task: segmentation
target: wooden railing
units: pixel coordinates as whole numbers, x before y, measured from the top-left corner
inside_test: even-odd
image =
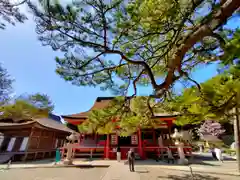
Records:
[[[90,158],[91,158],[94,156],[104,156],[104,153],[100,153],[96,151],[102,151],[102,152],[106,151],[106,148],[108,147],[101,147],[97,146],[93,147],[92,146],[88,147],[84,147],[77,145],[79,146],[75,145],[77,146],[73,146],[73,156],[86,156]],[[150,151],[155,153],[159,156],[167,156],[167,153],[168,149],[172,152],[173,156],[178,156],[177,149],[177,147],[175,146],[165,146],[161,147],[157,146],[144,146],[143,149],[144,152]],[[139,151],[138,147],[128,146],[130,147],[121,147],[121,152],[123,153],[122,157],[125,158],[125,155],[127,151],[131,148],[133,148],[136,153],[140,153],[137,151]],[[183,148],[186,156],[192,156],[192,147],[190,146],[184,146]],[[116,152],[114,147],[109,147],[109,152],[110,158],[112,157],[113,159],[116,155]],[[62,159],[66,154],[65,150],[68,149],[65,147],[60,148]]]
[[[104,154],[104,153],[98,152],[96,152],[102,150],[102,152],[104,152],[104,147],[94,147],[90,146],[90,147],[73,146],[73,157],[80,156],[86,156],[90,158],[91,160],[93,157],[94,156],[102,156],[103,158]],[[61,157],[64,158],[66,155],[65,149],[66,150],[68,149],[65,147],[61,147],[63,148],[59,148],[59,149],[61,153]],[[79,150],[81,151],[78,151]]]

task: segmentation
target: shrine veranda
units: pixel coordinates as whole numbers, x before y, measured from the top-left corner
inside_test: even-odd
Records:
[[[127,151],[131,148],[133,148],[137,155],[141,159],[154,158],[161,155],[167,155],[167,151],[168,147],[177,157],[177,148],[174,144],[174,142],[171,137],[172,132],[171,130],[177,115],[163,114],[156,114],[154,118],[159,119],[159,125],[157,128],[145,129],[139,129],[134,133],[129,136],[125,137],[121,137],[116,133],[100,135],[101,134],[81,134],[78,142],[73,144],[73,149],[75,157],[81,157],[86,156],[103,158],[108,159],[116,159],[116,149],[119,145],[121,152],[121,158],[125,160]],[[71,124],[75,125],[79,125],[85,121],[88,117],[88,115],[92,110],[105,108],[114,97],[98,97],[93,106],[89,111],[84,112],[76,114],[62,116],[64,120]],[[191,156],[192,149],[190,144],[184,144],[184,151],[186,156]],[[66,148],[62,147],[63,153]]]

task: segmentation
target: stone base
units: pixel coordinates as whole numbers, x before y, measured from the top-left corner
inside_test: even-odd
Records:
[[[185,159],[178,159],[178,164],[182,165],[186,165],[189,164],[188,159],[184,158]]]
[[[73,161],[68,159],[64,159],[63,164],[66,165],[73,165]]]

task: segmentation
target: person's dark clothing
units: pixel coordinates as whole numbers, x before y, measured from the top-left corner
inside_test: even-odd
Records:
[[[211,150],[211,153],[214,160],[218,160],[216,154],[214,150],[214,148],[209,149]]]
[[[212,157],[216,160],[218,160],[218,159],[215,152],[214,151],[210,152],[212,153]]]
[[[122,152],[121,151],[120,147],[117,147],[116,151],[118,152]]]
[[[130,171],[134,171],[134,167],[135,157],[135,153],[131,151],[128,151],[127,158],[128,156],[129,167]]]
[[[132,159],[127,161],[129,161],[129,167],[130,171],[135,171],[134,168],[134,160]]]
[[[132,151],[128,151],[127,157],[129,158],[127,159],[135,159],[135,153]]]
[[[168,165],[171,161],[172,164],[174,164],[174,159],[170,158],[167,159]]]

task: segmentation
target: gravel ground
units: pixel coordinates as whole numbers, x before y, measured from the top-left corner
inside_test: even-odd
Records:
[[[79,168],[31,168],[29,169],[13,169],[2,171],[0,171],[0,180],[98,180],[102,179],[102,178],[106,172],[107,168],[91,168],[87,169]]]

